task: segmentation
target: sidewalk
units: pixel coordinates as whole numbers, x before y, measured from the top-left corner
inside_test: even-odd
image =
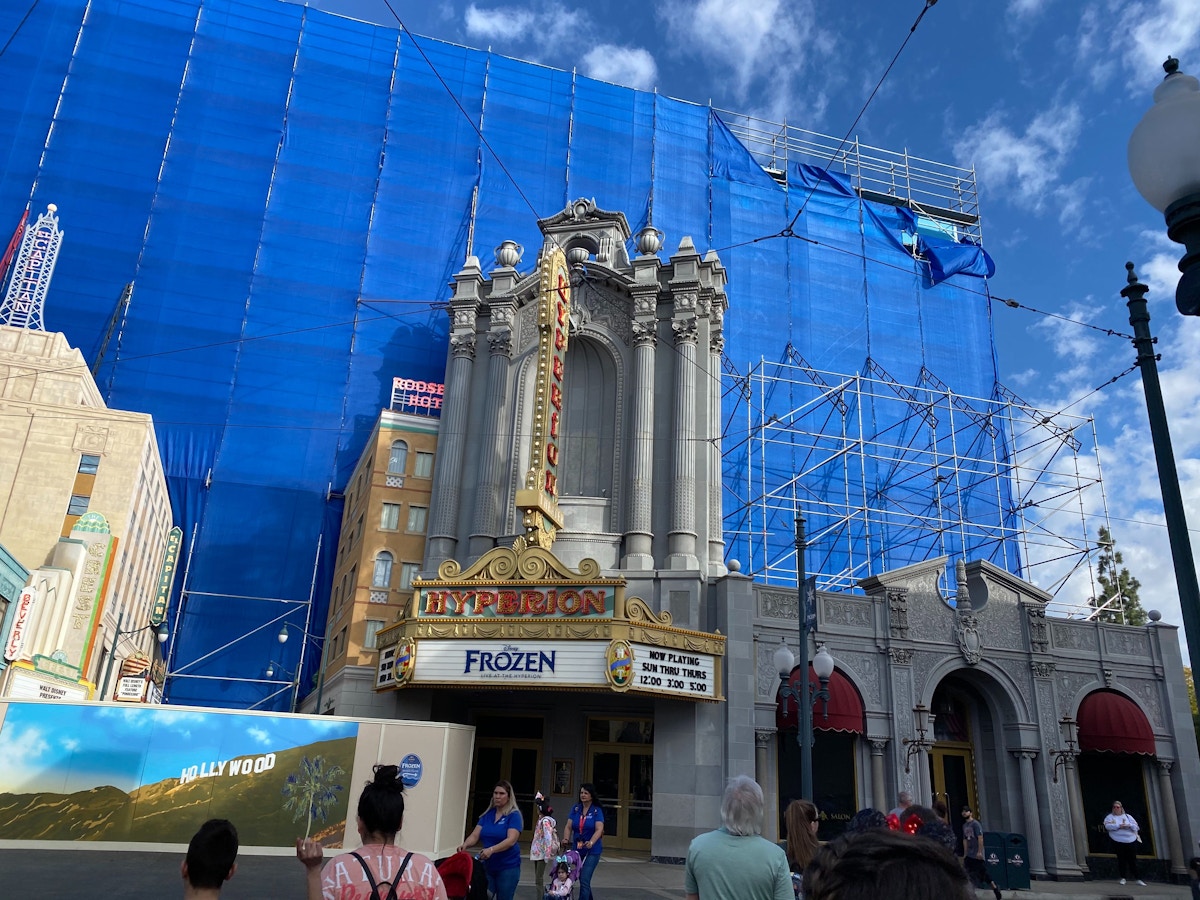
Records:
[[[35,885],[38,898],[77,898],[83,894],[119,897],[123,900],[159,900],[181,896],[179,867],[184,853],[99,850],[85,845],[73,845],[77,852],[0,847],[0,867],[6,887]],[[598,900],[683,900],[683,867],[605,854],[592,881]],[[278,898],[285,900],[303,896],[304,872],[293,857],[276,852],[271,855],[257,855],[247,847],[239,856],[237,873],[222,892],[222,900],[258,900]],[[1160,884],[1119,886],[1115,881],[1070,882],[1034,882],[1030,891],[1004,891],[1004,900],[1189,900],[1188,887]],[[538,900],[531,863],[525,858],[516,900]],[[978,900],[994,900],[990,891],[980,891]]]

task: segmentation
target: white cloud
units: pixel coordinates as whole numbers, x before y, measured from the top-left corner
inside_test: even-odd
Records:
[[[1019,18],[1024,18],[1032,16],[1038,13],[1045,7],[1049,5],[1050,0],[1012,0],[1009,4],[1009,9],[1012,14]]]
[[[585,10],[570,9],[561,3],[551,2],[538,7],[498,6],[487,9],[470,3],[464,14],[464,23],[468,36],[474,40],[500,43],[499,51],[511,54],[523,53],[533,56],[536,61],[548,63],[562,62],[564,49],[579,46],[580,35],[590,33],[595,29]]]
[[[64,738],[60,740],[60,746],[68,752],[74,752],[81,746],[81,742],[77,739],[71,738]]]
[[[814,84],[801,82],[816,62],[832,54],[833,41],[830,33],[819,27],[814,2],[807,0],[786,3],[781,0],[671,0],[657,7],[655,12],[668,29],[668,39],[677,51],[729,74],[730,101],[743,105],[761,98],[768,108],[762,114],[779,118],[802,97],[811,105],[824,106],[824,97]]]
[[[497,7],[490,9],[482,9],[471,3],[465,11],[465,25],[468,35],[476,39],[491,40],[511,40],[528,37],[533,28],[536,20],[531,10],[514,7]]]
[[[966,165],[974,165],[981,189],[994,197],[999,194],[1009,197],[1015,205],[1039,213],[1051,208],[1057,210],[1062,224],[1076,224],[1082,213],[1082,198],[1088,183],[1084,179],[1065,185],[1061,179],[1063,170],[1078,142],[1084,123],[1082,112],[1076,103],[1057,103],[1032,118],[1023,130],[1011,126],[1005,113],[997,110],[966,130],[954,145],[955,156]]]
[[[580,61],[585,75],[604,81],[642,90],[652,90],[657,80],[657,67],[653,56],[644,48],[626,47],[609,44],[600,44],[588,51]]]
[[[254,726],[247,727],[247,734],[260,744],[266,745],[270,743],[271,737],[269,732],[262,728]]]
[[[42,756],[50,747],[41,730],[34,727],[27,727],[20,730],[13,730],[5,729],[0,735],[0,757],[11,762],[18,761],[28,763]]]
[[[1200,0],[1148,0],[1132,3],[1123,0],[1116,8],[1120,10],[1119,19],[1110,26],[1113,50],[1120,53],[1130,76],[1130,88],[1138,93],[1163,78],[1161,64],[1169,54],[1181,58],[1183,70],[1196,74],[1200,69],[1200,59],[1196,56],[1200,45]]]

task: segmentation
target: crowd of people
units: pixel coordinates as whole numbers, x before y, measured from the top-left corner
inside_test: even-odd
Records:
[[[840,837],[824,844],[818,841],[819,811],[809,800],[793,800],[785,810],[786,842],[781,846],[762,837],[765,806],[762,788],[747,775],[730,779],[721,802],[721,828],[695,837],[689,848],[683,876],[688,900],[975,900],[974,885],[989,886],[999,900],[1002,893],[988,873],[984,857],[983,829],[970,806],[961,808],[961,839],[950,826],[946,805],[918,806],[905,791],[889,814],[868,807],[853,815]],[[379,765],[358,798],[356,823],[362,846],[325,861],[322,843],[310,837],[296,840],[296,856],[305,867],[307,900],[450,900],[484,895],[494,900],[514,900],[521,868],[520,836],[524,825],[511,783],[501,780],[493,787],[492,802],[458,849],[457,857],[478,846],[473,858],[483,876],[472,889],[469,874],[463,874],[460,889],[451,896],[441,874],[454,871],[400,845],[397,840],[404,821],[404,788],[397,765]],[[592,900],[591,879],[602,852],[604,817],[592,784],[584,783],[559,836],[553,809],[540,792],[535,796],[536,821],[531,851],[537,892],[545,900],[566,900],[577,887],[579,900]],[[237,873],[238,833],[231,821],[213,818],[203,824],[192,839],[181,867],[185,900],[218,900],[222,886]],[[1136,846],[1141,840],[1139,824],[1117,800],[1103,823],[1116,851],[1120,883],[1137,879]],[[1200,859],[1189,861],[1192,896],[1200,900]]]

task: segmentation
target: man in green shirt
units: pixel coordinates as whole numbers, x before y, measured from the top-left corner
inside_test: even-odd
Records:
[[[786,856],[783,849],[761,837],[764,809],[762,788],[749,776],[738,776],[730,780],[724,793],[721,806],[722,828],[696,837],[689,847],[685,869],[685,888],[687,900],[795,900]]]

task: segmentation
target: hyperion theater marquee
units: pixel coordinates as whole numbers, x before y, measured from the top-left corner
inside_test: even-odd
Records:
[[[438,566],[438,579],[414,579],[412,596],[399,622],[379,633],[376,690],[398,689],[409,685],[450,687],[606,690],[712,701],[723,699],[720,658],[724,655],[725,636],[673,627],[670,613],[655,613],[643,599],[626,596],[626,580],[602,576],[599,564],[589,557],[574,572],[549,551],[564,520],[558,504],[559,433],[564,400],[565,360],[571,311],[570,270],[561,247],[544,248],[538,272],[537,321],[538,337],[529,466],[524,486],[515,497],[525,531],[512,548],[494,547],[464,570],[451,558]]]
[[[596,562],[584,559],[577,573],[569,570],[549,552],[535,546],[519,549],[495,548],[463,572],[454,560],[441,564],[438,580],[417,580],[403,619],[379,634],[380,652],[376,688],[383,691],[412,685],[585,690],[605,689],[711,701],[723,699],[720,658],[724,655],[725,636],[674,628],[669,613],[655,614],[642,599],[626,596],[624,579],[601,578]]]

